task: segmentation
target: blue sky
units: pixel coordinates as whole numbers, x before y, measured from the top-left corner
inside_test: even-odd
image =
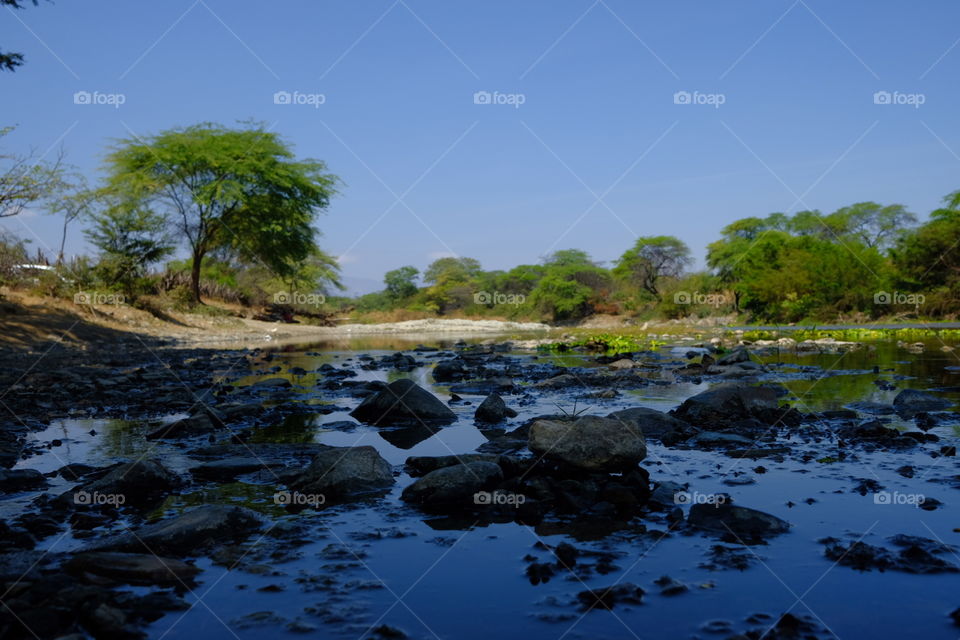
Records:
[[[812,208],[827,212],[861,200],[903,203],[923,217],[960,184],[960,124],[957,120],[960,5],[950,0],[846,2],[807,0],[635,2],[624,0],[489,0],[482,2],[439,0],[288,1],[272,5],[246,0],[170,0],[160,3],[63,0],[0,15],[0,48],[24,52],[28,63],[14,74],[2,74],[3,124],[18,127],[5,141],[7,151],[47,150],[62,143],[70,161],[94,178],[110,140],[202,121],[262,120],[293,144],[298,155],[323,159],[346,185],[320,222],[322,248],[340,257],[344,274],[355,289],[374,289],[386,270],[409,263],[421,269],[436,257],[453,254],[475,257],[489,270],[533,262],[552,250],[577,246],[609,264],[641,235],[674,234],[688,243],[698,260],[723,226],[740,217]],[[59,243],[59,221],[33,211],[4,225],[41,246]],[[78,90],[105,102],[120,94],[124,104],[74,104]],[[79,232],[67,242],[68,253],[87,251]],[[287,92],[302,104],[275,104],[274,93]],[[892,104],[875,104],[877,91],[889,92]]]

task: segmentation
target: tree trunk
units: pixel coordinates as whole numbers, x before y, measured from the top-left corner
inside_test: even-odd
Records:
[[[191,278],[191,288],[194,300],[198,304],[203,304],[200,295],[200,278],[202,258],[204,254],[203,251],[194,251],[192,259]]]

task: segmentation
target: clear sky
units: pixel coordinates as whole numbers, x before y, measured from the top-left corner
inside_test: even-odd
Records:
[[[61,1],[0,14],[0,49],[24,52],[27,64],[14,74],[1,74],[2,125],[18,125],[5,142],[7,150],[45,152],[62,144],[72,162],[94,178],[110,140],[203,121],[262,120],[293,144],[298,155],[323,159],[346,184],[320,223],[322,248],[341,258],[343,272],[354,289],[372,290],[386,270],[409,263],[421,269],[436,257],[453,254],[478,258],[488,270],[535,262],[551,250],[576,247],[609,264],[640,235],[672,234],[687,242],[699,261],[722,227],[740,217],[813,208],[828,212],[862,199],[903,204],[924,217],[947,193],[960,188],[960,121],[957,117],[960,5],[955,0],[895,1],[784,0],[639,2],[634,0],[287,0],[270,4],[249,0]],[[33,211],[4,224],[41,247],[59,242],[59,221]],[[88,250],[78,232],[68,240],[68,254]],[[74,93],[85,91],[99,104],[75,104]],[[289,92],[292,104],[275,103],[276,92]]]

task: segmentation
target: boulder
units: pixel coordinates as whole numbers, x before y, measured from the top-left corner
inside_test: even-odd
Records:
[[[721,366],[727,366],[742,363],[751,362],[750,354],[746,347],[741,345],[732,350],[731,352],[723,356],[716,361],[716,365]]]
[[[423,476],[435,470],[460,464],[466,464],[474,462],[486,462],[497,463],[500,456],[493,454],[487,454],[475,453],[471,454],[436,456],[412,456],[407,458],[405,465],[409,473],[413,477]]]
[[[98,494],[102,496],[123,496],[120,500],[113,501],[121,504],[134,505],[148,503],[169,492],[178,489],[183,484],[179,476],[156,460],[146,459],[118,465],[101,477],[85,483],[75,489],[74,493]]]
[[[47,480],[40,471],[33,469],[20,469],[12,470],[0,469],[0,493],[10,493],[40,489],[47,487]]]
[[[153,553],[162,554],[185,555],[198,553],[212,545],[241,542],[263,526],[260,517],[253,511],[238,506],[206,505],[189,510],[178,516],[143,526],[134,532],[126,532],[95,542],[83,551],[125,551],[138,552],[143,550],[145,544]]]
[[[908,419],[913,417],[917,413],[933,411],[940,411],[949,408],[953,403],[946,399],[934,395],[928,392],[914,389],[903,389],[895,398],[893,402],[893,407],[896,413],[902,418]]]
[[[402,423],[421,422],[447,423],[456,420],[456,414],[435,396],[408,379],[398,379],[376,392],[366,397],[357,408],[349,414],[358,420],[378,426]]]
[[[677,418],[666,413],[649,408],[637,407],[614,412],[608,415],[609,418],[633,422],[639,427],[645,438],[661,440],[677,441],[686,439],[697,433],[697,429]]]
[[[282,466],[282,463],[274,461],[268,462],[252,457],[235,456],[209,462],[190,468],[189,471],[194,477],[205,480],[228,481],[240,475]]]
[[[750,418],[755,418],[767,423],[775,422],[779,416],[777,394],[775,390],[767,387],[758,387],[737,383],[725,383],[687,399],[676,409],[671,412],[673,416],[699,428],[722,428],[733,422]]]
[[[207,409],[202,409],[186,418],[167,424],[159,426],[146,434],[147,440],[182,438],[208,434],[224,427],[224,416],[218,412]]]
[[[289,488],[304,494],[321,494],[328,500],[339,500],[360,494],[381,490],[395,483],[391,467],[379,454],[374,447],[366,446],[360,447],[332,447],[317,454],[309,466],[287,483]]]
[[[445,467],[432,471],[404,489],[401,499],[406,502],[427,506],[459,506],[466,509],[472,508],[475,504],[474,494],[493,488],[503,480],[502,469],[496,463],[479,461]]]
[[[115,552],[86,552],[73,555],[64,565],[67,571],[75,575],[83,576],[87,574],[116,580],[124,583],[138,585],[152,585],[156,584],[178,586],[189,583],[201,570],[195,566],[173,558],[163,558],[149,554],[142,554]]]
[[[687,521],[692,526],[697,528],[724,534],[731,534],[736,537],[744,540],[762,538],[788,532],[790,527],[789,523],[777,517],[751,508],[733,505],[728,502],[701,503],[691,506]]]
[[[453,359],[443,360],[437,363],[432,372],[433,379],[437,382],[453,382],[461,380],[469,374],[469,369],[466,363],[461,359],[455,358]]]
[[[537,420],[530,426],[528,445],[533,454],[558,461],[584,470],[598,472],[624,471],[633,468],[646,457],[647,449],[643,433],[635,422],[595,416],[584,416],[576,419],[560,420]]]
[[[501,422],[508,417],[514,417],[518,414],[516,411],[507,407],[504,401],[500,395],[496,393],[491,393],[478,407],[475,412],[475,418],[477,422],[496,424]]]

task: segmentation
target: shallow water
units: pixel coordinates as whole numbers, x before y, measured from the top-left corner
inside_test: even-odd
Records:
[[[761,546],[737,547],[751,562],[746,570],[702,568],[716,539],[700,534],[655,535],[667,529],[661,515],[635,521],[635,528],[613,532],[568,531],[510,523],[485,525],[427,516],[399,501],[400,491],[413,480],[402,472],[395,487],[381,500],[288,515],[272,502],[279,487],[269,472],[241,478],[245,482],[207,486],[170,499],[154,516],[210,501],[240,504],[307,527],[309,542],[283,558],[261,557],[258,544],[249,553],[263,569],[229,571],[202,558],[199,585],[185,597],[194,607],[162,618],[147,629],[151,638],[252,638],[282,636],[291,620],[317,626],[313,634],[360,639],[369,628],[388,623],[415,638],[652,638],[725,637],[699,630],[706,621],[727,620],[734,631],[766,627],[744,622],[750,614],[770,614],[770,625],[781,613],[803,614],[840,638],[956,638],[946,614],[960,605],[957,574],[861,573],[828,561],[818,540],[828,535],[887,546],[886,538],[903,532],[958,545],[956,499],[957,458],[930,458],[927,447],[908,452],[862,452],[834,463],[734,459],[717,452],[675,450],[650,442],[646,465],[653,479],[690,483],[692,492],[729,494],[739,503],[788,519],[793,530]],[[462,396],[473,403],[453,405],[459,421],[434,433],[417,430],[387,430],[359,425],[348,431],[323,427],[345,419],[357,400],[316,391],[317,374],[293,375],[292,366],[312,371],[324,363],[356,366],[360,352],[378,358],[401,345],[387,340],[371,351],[368,343],[334,351],[317,344],[281,348],[261,373],[235,379],[238,386],[281,375],[300,387],[282,401],[301,405],[303,411],[257,433],[256,442],[319,442],[340,446],[372,445],[398,470],[408,456],[470,453],[488,440],[471,419],[480,396]],[[840,408],[857,401],[891,402],[897,391],[881,391],[872,382],[880,377],[905,387],[943,390],[943,396],[960,401],[958,357],[932,348],[918,356],[882,342],[873,349],[843,354],[766,354],[760,358],[773,369],[761,379],[780,382],[792,392],[785,399],[804,412]],[[175,444],[145,442],[142,423],[116,420],[63,420],[32,436],[40,444],[58,438],[64,443],[19,464],[47,472],[72,461],[99,465],[139,455],[148,446],[172,468],[182,471],[195,462]],[[552,546],[567,540],[582,549],[614,554],[616,570],[606,575],[559,573],[546,584],[532,585],[524,574],[527,553],[545,562],[552,554],[534,546],[540,541]],[[710,385],[683,383],[624,392],[614,400],[577,400],[577,410],[604,415],[621,408],[644,405],[666,411]],[[583,614],[574,602],[577,592],[630,581],[648,590],[645,603]],[[858,478],[875,478],[888,492],[921,493],[946,505],[931,513],[906,504],[881,504],[852,490]],[[535,415],[573,410],[574,390],[539,393],[525,406],[504,395],[508,404],[521,412],[510,428]],[[359,380],[410,377],[445,398],[449,387],[432,383],[427,366],[411,372],[359,371]],[[653,581],[664,574],[689,584],[689,593],[661,597]],[[826,459],[836,453],[834,445],[795,444]],[[956,444],[957,426],[945,425],[932,430],[947,444]],[[85,543],[68,537],[44,542],[62,552]],[[555,358],[563,366],[590,366],[590,358],[570,355]],[[28,497],[18,496],[0,502],[0,511],[15,511]],[[908,463],[918,469],[913,479],[902,478],[895,470]],[[729,486],[722,482],[748,474],[756,484]],[[71,486],[59,479],[49,491],[58,494]],[[677,359],[667,348],[660,355],[666,361]],[[960,565],[960,556],[946,558]]]

